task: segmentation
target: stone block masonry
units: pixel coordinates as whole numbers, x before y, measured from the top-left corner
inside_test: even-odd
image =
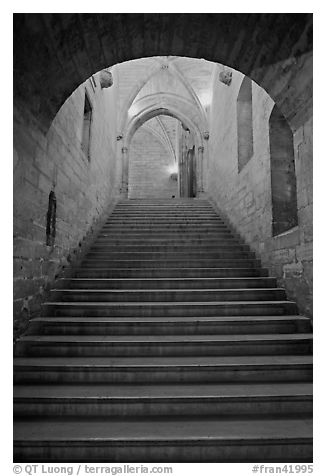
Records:
[[[136,132],[130,145],[129,160],[129,198],[170,198],[178,196],[178,182],[171,179],[171,171],[175,162],[175,158],[159,139],[143,126]],[[166,123],[167,121],[175,122],[175,119],[169,118],[165,118]],[[157,119],[152,119],[149,123]]]
[[[235,72],[231,85],[223,90],[223,94],[219,94],[220,82],[215,85],[211,114],[211,130],[207,184],[207,192],[209,197],[228,218],[230,222],[262,260],[263,265],[269,269],[270,274],[278,277],[279,285],[285,287],[289,298],[297,301],[301,314],[312,316],[312,142],[312,118],[310,118],[293,133],[293,144],[295,165],[297,196],[297,211],[298,225],[273,237],[272,223],[273,219],[271,181],[270,140],[269,119],[274,103],[264,90],[253,83],[252,94],[253,120],[253,156],[239,173],[237,168],[238,154],[235,139],[237,132],[236,102],[242,79]]]
[[[59,276],[66,272],[70,264],[80,259],[105,211],[109,210],[115,199],[117,193],[116,178],[119,173],[119,168],[116,162],[115,123],[114,119],[116,110],[114,88],[101,89],[97,75],[94,75],[96,87],[91,85],[90,80],[80,86],[63,105],[46,135],[31,118],[26,119],[26,110],[16,108],[14,116],[15,128],[14,144],[15,148],[14,189],[14,337],[18,336],[23,332],[30,317],[39,313],[40,305],[51,284]],[[85,95],[86,91],[93,108],[91,130],[90,157],[86,156],[81,146]],[[55,193],[56,202],[55,231],[52,224],[52,240],[47,239],[47,216],[50,193]]]

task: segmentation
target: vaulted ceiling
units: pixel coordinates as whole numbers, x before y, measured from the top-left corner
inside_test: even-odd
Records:
[[[173,111],[174,116],[178,117],[178,111],[185,117],[190,117],[202,132],[207,129],[209,111],[212,97],[213,85],[220,71],[224,69],[223,65],[200,59],[188,58],[173,56],[162,56],[160,57],[153,57],[130,61],[116,65],[112,69],[113,74],[119,85],[119,106],[118,129],[121,135],[125,134],[132,121],[149,111],[161,108]],[[157,128],[164,127],[164,120]],[[166,130],[163,135],[169,134]]]

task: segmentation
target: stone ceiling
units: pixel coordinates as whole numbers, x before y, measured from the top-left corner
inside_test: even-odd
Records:
[[[125,129],[129,121],[144,108],[145,100],[155,102],[159,107],[163,99],[167,97],[178,99],[195,106],[202,115],[208,117],[212,94],[212,86],[219,73],[224,70],[224,66],[217,63],[210,62],[205,60],[172,56],[166,57],[162,56],[138,59],[115,65],[111,70],[119,85],[119,108],[118,127],[121,132]]]

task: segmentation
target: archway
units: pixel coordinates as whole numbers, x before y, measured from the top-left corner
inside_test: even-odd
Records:
[[[184,125],[184,129],[191,131],[192,138],[190,148],[190,143],[186,145],[186,141],[183,139],[184,149],[180,154],[179,172],[178,181],[179,186],[178,194],[182,197],[193,197],[199,194],[203,191],[203,154],[204,150],[202,133],[198,124],[191,119],[181,109],[171,105],[167,108],[158,108],[154,105],[142,111],[133,118],[128,125],[125,137],[125,145],[122,151],[123,168],[122,173],[122,186],[126,196],[128,193],[129,150],[131,141],[137,130],[145,123],[152,118],[163,115],[173,117],[178,120]],[[189,149],[193,149],[192,153]]]
[[[173,14],[14,14],[14,75],[15,105],[22,112],[23,107],[37,119],[38,127],[47,130],[56,113],[67,98],[78,86],[95,72],[110,65],[133,59],[151,56],[172,55],[201,58],[227,65],[245,74],[266,90],[278,106],[294,130],[307,118],[312,102],[311,96],[312,76],[312,14]]]
[[[184,131],[189,131],[191,138],[190,142],[183,140],[183,149],[180,153],[180,157],[178,157],[178,196],[183,197],[191,197],[198,196],[203,189],[203,151],[204,151],[202,134],[197,124],[179,110],[171,107],[167,109],[153,106],[142,111],[131,120],[129,124],[125,135],[124,144],[121,150],[122,156],[122,191],[125,196],[128,196],[129,169],[129,157],[130,145],[134,136],[143,124],[156,117],[163,116],[173,117],[179,121],[183,126]]]

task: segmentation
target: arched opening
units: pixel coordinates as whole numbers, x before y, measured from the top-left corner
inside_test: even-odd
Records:
[[[85,91],[84,114],[83,119],[82,142],[82,148],[88,160],[90,160],[91,142],[91,136],[92,114],[92,107],[86,91]]]
[[[308,90],[311,79],[307,77],[302,65],[312,60],[312,14],[186,14],[14,14],[14,70],[16,107],[22,101],[47,129],[63,103],[76,88],[96,71],[118,63],[134,59],[167,54],[195,58],[201,58],[229,66],[245,74],[266,90],[281,108],[287,119],[295,123],[298,110],[306,110],[306,105],[296,100],[303,90]],[[288,95],[290,81],[298,89],[296,94]],[[285,81],[280,90],[281,78]],[[283,101],[288,96],[288,102]]]
[[[166,57],[154,57],[127,62],[114,68],[121,83],[121,87],[127,87],[126,80],[132,73],[135,81],[125,102],[118,122],[124,142],[123,152],[122,189],[123,193],[130,198],[150,197],[175,198],[193,198],[201,188],[202,170],[197,164],[201,157],[198,148],[203,144],[203,131],[208,129],[208,118],[202,103],[203,99],[211,96],[210,78],[216,64],[192,58]],[[196,84],[192,84],[193,75],[196,74]],[[146,65],[144,72],[140,73],[141,68]]]
[[[271,173],[272,211],[272,226],[273,236],[283,233],[298,225],[297,196],[296,176],[294,155],[293,138],[292,131],[284,116],[276,105],[274,107],[270,116],[269,125],[270,153]]]
[[[179,197],[178,183],[179,170],[178,163],[178,120],[172,117],[159,115],[154,118],[150,119],[137,129],[131,140],[129,148],[128,198],[175,198]]]
[[[242,82],[237,99],[237,129],[238,151],[238,171],[240,172],[243,168],[246,165],[253,155],[253,127],[252,104],[252,83],[251,79],[245,76]]]
[[[125,177],[122,181],[126,183],[129,198],[196,198],[200,180],[198,168],[198,145],[203,141],[199,141],[200,134],[188,120],[184,123],[178,113],[159,109],[145,114],[148,119],[140,118],[133,124],[127,136],[128,148],[123,149],[128,155],[125,166]]]

